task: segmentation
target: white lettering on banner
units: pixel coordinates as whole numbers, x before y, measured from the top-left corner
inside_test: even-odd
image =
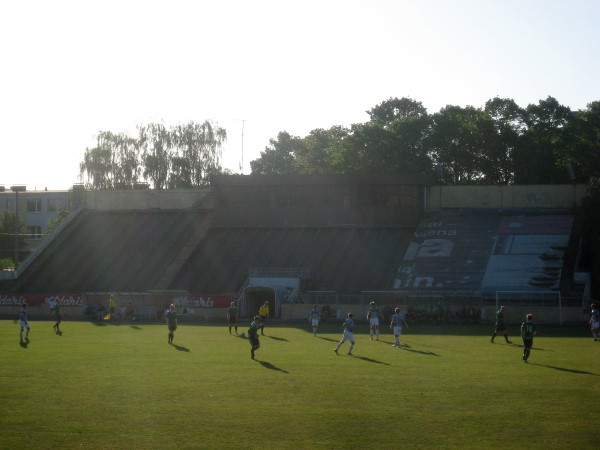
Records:
[[[209,297],[205,300],[204,298],[200,297],[200,298],[193,300],[193,306],[197,306],[210,308],[214,307],[214,301],[209,298],[211,297]]]
[[[0,305],[21,305],[25,300],[23,297],[17,298],[13,296],[11,297],[5,295],[0,297]]]

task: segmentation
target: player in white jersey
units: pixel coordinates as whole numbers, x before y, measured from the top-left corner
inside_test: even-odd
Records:
[[[409,327],[405,319],[405,315],[400,308],[395,308],[395,313],[392,317],[390,325],[390,328],[393,328],[393,332],[395,337],[395,344],[392,345],[395,347],[401,347],[400,338],[401,332],[402,334],[402,329],[403,325]]]
[[[337,355],[340,347],[346,340],[350,341],[350,345],[348,355],[353,355],[352,353],[353,347],[354,349],[355,342],[353,334],[354,322],[352,318],[353,314],[348,312],[347,319],[343,322],[344,330],[342,338],[334,350]]]
[[[373,340],[373,337],[375,334],[376,340],[379,340],[379,323],[380,315],[379,308],[377,308],[374,301],[371,301],[369,305],[369,309],[367,314],[367,318],[370,324],[370,340]]]
[[[312,326],[313,330],[313,336],[317,336],[317,330],[321,316],[321,312],[318,308],[317,305],[313,305],[313,308],[309,313],[308,319]]]
[[[594,341],[600,341],[600,312],[597,304],[591,304],[591,313],[589,323],[591,328],[591,332],[594,338]]]

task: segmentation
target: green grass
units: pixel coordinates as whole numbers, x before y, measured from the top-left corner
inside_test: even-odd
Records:
[[[174,346],[168,345],[165,324],[97,324],[89,322],[63,322],[63,336],[54,335],[51,322],[32,322],[31,341],[25,348],[18,343],[18,324],[0,320],[0,448],[126,448],[130,449],[235,448],[285,449],[434,448],[593,448],[599,440],[597,421],[600,367],[600,343],[593,342],[586,329],[553,329],[539,326],[529,365],[521,360],[522,348],[514,326],[511,346],[500,335],[492,345],[489,341],[490,327],[412,326],[402,337],[405,349],[392,349],[393,336],[384,328],[380,341],[369,341],[366,325],[357,327],[355,357],[347,356],[348,342],[337,357],[332,350],[342,333],[340,324],[322,324],[319,337],[314,338],[305,325],[269,325],[254,362],[249,357],[248,340],[229,335],[226,326],[183,324],[177,329]]]

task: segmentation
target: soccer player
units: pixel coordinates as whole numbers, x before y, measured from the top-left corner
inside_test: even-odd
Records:
[[[370,340],[373,340],[373,337],[375,334],[376,340],[379,340],[379,324],[380,314],[379,309],[376,305],[374,301],[371,301],[369,305],[369,309],[367,314],[367,318],[370,323]]]
[[[259,315],[255,315],[251,324],[248,330],[248,337],[251,347],[251,359],[255,359],[255,351],[259,349],[260,347],[258,332],[260,325],[259,326],[260,317]]]
[[[115,313],[116,309],[116,303],[115,299],[113,295],[110,295],[109,299],[108,306],[109,311],[108,316],[109,319],[114,320],[116,319]]]
[[[312,326],[313,330],[313,336],[317,336],[317,330],[321,316],[321,311],[319,310],[317,305],[313,305],[312,309],[309,313],[308,319]]]
[[[522,356],[523,361],[527,362],[533,343],[533,336],[537,334],[535,322],[534,324],[533,319],[533,314],[526,314],[526,321],[522,323],[521,328],[521,336],[523,340],[524,347],[523,358]]]
[[[60,305],[59,305],[57,301],[54,306],[55,323],[53,326],[54,329],[56,334],[61,334],[61,331],[59,327],[60,323],[62,322]]]
[[[261,335],[264,335],[264,328],[266,320],[269,314],[269,302],[265,301],[264,305],[262,305],[259,309],[260,325]]]
[[[27,317],[28,313],[28,306],[26,302],[22,303],[22,307],[19,312],[20,326],[20,341],[23,342],[23,330],[26,329],[25,341],[29,343],[29,338],[30,328]]]
[[[491,343],[493,343],[497,333],[502,332],[505,338],[506,342],[510,344],[512,343],[508,338],[506,328],[504,321],[504,314],[505,306],[501,306],[499,310],[497,311],[496,316],[495,330],[491,338]]]
[[[232,329],[232,325],[235,329],[236,336],[238,333],[237,319],[238,315],[238,309],[235,304],[235,302],[231,302],[231,304],[227,311],[227,316],[229,327],[229,332],[231,335]]]
[[[394,347],[401,347],[400,338],[402,331],[402,325],[409,327],[405,319],[405,315],[400,308],[395,308],[394,313],[391,320],[390,328],[393,328],[393,332],[395,337],[395,344],[391,345]]]
[[[169,332],[168,337],[168,343],[171,344],[173,343],[174,333],[177,328],[177,315],[175,311],[175,305],[171,303],[169,310],[166,315],[166,320],[168,327]]]
[[[353,355],[352,353],[355,343],[353,333],[354,323],[353,318],[353,313],[348,313],[347,318],[343,324],[344,329],[342,338],[334,350],[335,354],[339,354],[338,351],[340,347],[346,340],[350,341],[350,345],[348,355]]]
[[[597,304],[591,304],[591,314],[589,322],[591,329],[592,336],[594,337],[594,341],[600,341],[600,312]]]

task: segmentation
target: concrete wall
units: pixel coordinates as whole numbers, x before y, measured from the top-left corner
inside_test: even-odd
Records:
[[[529,185],[495,186],[430,186],[427,207],[431,209],[450,208],[491,208],[495,209],[512,208],[570,208],[575,203],[579,203],[586,192],[586,187],[583,183],[576,185]]]
[[[203,199],[209,189],[207,188],[196,188],[192,189],[162,190],[145,189],[141,190],[126,190],[86,191],[85,196],[86,197],[85,204],[88,209],[107,210],[162,209],[184,209],[191,208],[198,201]]]

